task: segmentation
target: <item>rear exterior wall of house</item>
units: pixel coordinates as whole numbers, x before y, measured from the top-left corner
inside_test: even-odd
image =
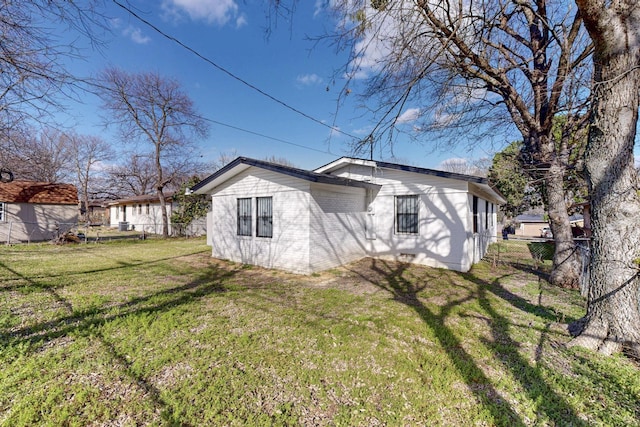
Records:
[[[470,192],[468,182],[428,175],[390,169],[374,168],[362,165],[348,165],[332,173],[337,176],[383,185],[379,192],[370,195],[367,201],[367,223],[372,230],[368,230],[366,244],[368,256],[410,262],[462,271],[468,271],[473,263],[478,261],[486,251],[487,245],[485,235],[495,235],[495,209],[491,211],[493,204],[479,198],[476,203],[474,216],[473,196]],[[404,196],[417,196],[417,229],[408,231],[398,229],[398,198]]]
[[[211,232],[212,255],[217,258],[226,259],[236,262],[257,265],[269,268],[276,268],[306,274],[311,273],[309,258],[310,249],[309,240],[309,215],[310,193],[308,182],[256,168],[238,174],[212,193]],[[258,237],[257,232],[257,198],[271,198],[272,213],[272,232],[270,237]],[[252,215],[245,220],[250,224],[243,235],[239,235],[238,203],[245,203]]]
[[[366,190],[362,188],[346,187],[330,185],[312,184],[311,188],[310,219],[310,258],[311,270],[316,271],[324,270],[351,262],[362,258],[368,255],[365,242],[365,214]]]

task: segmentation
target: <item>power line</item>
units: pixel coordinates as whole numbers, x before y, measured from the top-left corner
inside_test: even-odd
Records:
[[[330,150],[322,150],[307,146],[264,134],[259,132],[250,130],[234,125],[233,125],[209,118],[196,113],[195,117],[210,123],[225,127],[238,131],[253,135],[285,144],[313,151],[324,154],[328,154],[334,156],[340,156],[339,154],[335,154]],[[88,80],[86,79],[82,81],[87,85],[104,91],[111,91],[112,89],[96,81]],[[97,95],[97,92],[90,92],[93,93]],[[75,84],[74,86],[81,88]]]
[[[303,145],[284,140],[279,138],[273,137],[257,132],[249,130],[225,123],[204,117],[198,116],[200,118],[206,121],[222,126],[246,133],[250,134],[282,143],[313,151],[324,154],[329,154],[333,156],[340,156],[328,150],[325,151]]]
[[[231,72],[184,43],[175,37],[168,34],[155,25],[140,16],[128,7],[124,5],[117,0],[113,0],[113,2],[135,18],[158,33],[162,36],[175,43],[184,49],[195,55],[202,60],[208,63],[225,74],[273,101],[294,112],[314,122],[351,138],[355,139],[359,138],[326,123],[300,110],[273,96]]]

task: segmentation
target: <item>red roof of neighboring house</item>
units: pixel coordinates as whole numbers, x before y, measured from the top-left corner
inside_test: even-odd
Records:
[[[0,202],[17,203],[51,204],[78,205],[78,196],[76,187],[71,184],[38,182],[30,181],[21,181],[17,180],[7,183],[0,183]]]

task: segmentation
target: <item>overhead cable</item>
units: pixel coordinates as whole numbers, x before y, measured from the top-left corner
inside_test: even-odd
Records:
[[[359,139],[359,138],[326,123],[296,108],[268,93],[228,70],[184,43],[175,37],[165,32],[149,21],[143,18],[128,7],[124,5],[118,0],[113,0],[113,2],[132,16],[164,37],[177,44],[184,49],[195,55],[202,60],[206,62],[225,74],[264,96],[292,111],[320,125],[328,128],[335,132],[337,132],[354,139]]]

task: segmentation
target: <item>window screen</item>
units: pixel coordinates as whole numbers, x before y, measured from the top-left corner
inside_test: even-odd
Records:
[[[417,195],[411,195],[407,196],[396,196],[396,233],[403,233],[418,234],[419,203],[419,199]]]
[[[257,218],[256,237],[272,237],[273,233],[272,214],[272,197],[256,197],[257,211]]]
[[[240,236],[252,236],[251,227],[252,222],[251,213],[251,198],[241,198],[237,200],[237,234]]]

